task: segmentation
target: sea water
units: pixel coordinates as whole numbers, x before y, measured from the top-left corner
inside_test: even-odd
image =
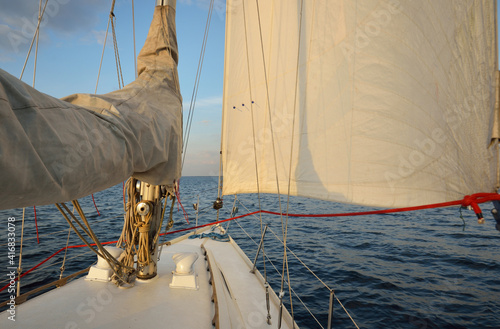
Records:
[[[479,225],[472,212],[465,210],[461,219],[458,207],[383,215],[322,218],[281,217],[272,215],[250,216],[222,224],[253,262],[261,236],[261,221],[269,226],[264,241],[264,251],[267,256],[265,264],[260,253],[257,265],[262,274],[266,275],[274,291],[279,292],[283,284],[285,306],[290,309],[290,290],[292,294],[293,313],[298,325],[303,328],[327,328],[330,288],[334,291],[336,299],[333,308],[332,328],[356,328],[349,316],[362,328],[500,328],[500,232],[495,230],[495,222],[489,212],[490,205],[482,205],[487,223]],[[37,242],[33,208],[26,208],[22,262],[23,273],[65,246],[83,244],[73,232],[68,235],[68,225],[53,205],[36,207],[39,240]],[[198,224],[203,224],[216,220],[217,214],[212,206],[217,196],[217,177],[183,177],[180,182],[181,202],[188,216],[188,223],[179,204],[174,209],[175,230],[195,226],[197,216],[193,204],[199,201]],[[95,232],[102,241],[118,240],[123,223],[123,188],[121,184],[95,195],[99,216],[90,197],[82,199],[81,203]],[[64,261],[64,276],[88,266],[95,261],[95,256],[84,247],[61,252],[21,279],[21,294],[58,278]],[[0,288],[9,284],[10,267],[18,267],[23,209],[0,211]],[[224,197],[224,206],[219,213],[219,219],[229,218],[234,209],[236,217],[259,209],[279,211],[280,203],[278,197],[273,195],[241,195]],[[302,214],[355,212],[368,210],[366,208],[295,197],[290,197],[289,212]],[[8,248],[9,218],[15,218],[16,256],[10,258]],[[276,238],[282,239],[287,226],[288,268],[283,281],[283,246]],[[6,289],[0,293],[0,301],[9,299],[10,293]],[[281,205],[283,212],[287,206],[287,196],[281,196]],[[342,309],[339,300],[349,314]]]

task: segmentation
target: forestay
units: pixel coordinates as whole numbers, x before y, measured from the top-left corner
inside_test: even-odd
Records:
[[[180,177],[180,154],[182,145],[182,101],[179,89],[177,70],[178,55],[175,26],[175,9],[168,6],[157,6],[147,39],[138,59],[138,77],[136,81],[117,91],[102,95],[76,94],[60,100],[39,92],[0,69],[0,185],[3,191],[0,201],[0,209],[62,202],[82,197],[124,181],[131,175],[148,183],[171,185]]]
[[[287,193],[289,178],[291,194],[328,200],[383,207],[411,206],[460,199],[465,195],[480,192],[494,192],[496,183],[496,146],[491,146],[498,68],[495,1],[473,1],[350,0],[280,1],[257,1],[227,0],[227,10],[223,130],[223,160],[224,194],[264,192],[277,194],[277,179],[282,193]]]

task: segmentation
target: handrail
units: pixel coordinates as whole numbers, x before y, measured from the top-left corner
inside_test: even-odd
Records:
[[[219,308],[217,294],[216,285],[214,281],[214,273],[212,267],[211,258],[206,249],[205,248],[204,244],[202,244],[201,247],[208,265],[208,270],[210,274],[210,283],[212,287],[212,300],[214,304],[215,309],[214,314],[212,321],[212,325],[217,329],[219,329],[220,326],[219,321]]]

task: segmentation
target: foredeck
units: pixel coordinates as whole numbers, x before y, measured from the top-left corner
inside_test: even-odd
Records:
[[[278,321],[278,302],[275,294],[271,290],[271,306],[272,326],[266,324],[267,316],[264,285],[259,274],[250,274],[251,263],[234,242],[220,242],[207,239],[188,239],[184,237],[173,241],[171,245],[163,246],[158,268],[158,276],[147,282],[137,281],[134,287],[122,290],[110,282],[89,281],[82,278],[16,306],[16,322],[8,320],[9,313],[3,312],[0,321],[0,328],[33,328],[37,327],[68,328],[208,328],[275,328]],[[194,266],[199,286],[198,290],[174,288],[169,287],[175,266],[171,256],[180,252],[193,252],[200,255]],[[282,328],[291,328],[290,316],[285,310]],[[215,284],[209,284],[212,276]]]

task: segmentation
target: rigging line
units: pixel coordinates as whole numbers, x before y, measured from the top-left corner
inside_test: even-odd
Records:
[[[201,73],[202,69],[208,36],[214,4],[214,0],[211,0],[208,13],[205,29],[200,56],[198,64],[197,72],[195,78],[195,82],[193,88],[192,96],[188,113],[188,118],[186,124],[186,133],[183,140],[183,156],[181,168],[183,168],[184,163],[190,134],[196,100],[200,81],[201,77]]]
[[[220,199],[222,191],[222,187],[223,155],[223,145],[225,137],[224,131],[225,121],[225,114],[227,110],[223,102],[222,106],[221,117],[221,132],[219,158],[219,169],[217,185],[217,191],[218,199]],[[224,56],[224,78],[225,80],[226,68],[226,56]],[[223,100],[225,99],[226,91],[226,87],[224,83],[223,90]],[[228,38],[225,38],[224,42],[225,46],[226,50],[228,46]],[[228,20],[226,16],[226,31],[228,24]],[[219,217],[219,210],[217,210],[217,220]],[[228,2],[226,2],[227,7]]]
[[[157,203],[155,204],[155,208],[160,208],[160,210],[156,216],[160,216],[159,223],[157,228],[156,233],[151,244],[153,246],[155,246],[159,238],[163,224],[166,207],[168,199],[168,195],[169,194],[165,195],[163,207],[162,209],[162,202],[161,198],[157,200]],[[158,218],[155,219],[158,220]],[[168,227],[168,222],[167,225]]]
[[[68,230],[67,241],[66,243],[64,255],[62,263],[60,270],[60,279],[62,279],[63,274],[65,267],[65,263],[67,254],[67,250],[68,248],[70,235],[71,231],[71,227],[69,227]]]
[[[118,65],[117,46],[116,40],[115,25],[116,17],[113,17],[111,20],[111,26],[113,42],[113,47],[115,59],[115,63],[117,72],[118,85],[118,89],[122,89],[120,77],[120,71]]]
[[[277,192],[279,204],[280,213],[282,213],[281,196],[280,192],[278,172],[275,145],[274,138],[274,134],[270,104],[269,85],[268,81],[266,64],[264,51],[262,31],[260,13],[259,5],[257,0],[256,0],[257,10],[258,23],[260,36],[261,50],[263,66],[264,75],[266,90],[266,106],[268,111],[270,128],[271,134],[271,141],[274,159],[275,175],[276,180]],[[281,215],[282,226],[283,228],[283,219]]]
[[[321,328],[324,328],[316,317],[311,310],[300,297],[297,293],[292,287],[291,290],[295,296],[309,313],[311,316]],[[255,245],[259,245],[239,223],[236,219],[235,222],[239,227]],[[267,253],[263,253],[268,261],[274,269],[277,274],[280,275],[280,272],[272,260],[269,258]],[[287,284],[290,288],[290,284],[289,281],[286,281]],[[273,231],[273,233],[277,238],[277,236]],[[281,241],[278,237],[278,241],[280,241],[281,243]]]
[[[318,276],[315,272],[306,265],[304,261],[300,258],[287,246],[288,251],[317,279],[324,287],[331,291],[331,288],[322,280]],[[301,299],[291,286],[289,276],[287,279],[287,283],[290,288],[301,303],[309,312],[318,323],[319,324],[319,322],[313,314]],[[359,329],[356,323],[347,310],[343,305],[336,294],[335,296],[336,300],[337,300],[345,312],[357,328]],[[235,220],[237,224],[250,239],[256,244],[258,243],[252,238],[249,235],[239,223]],[[283,244],[283,241],[280,240],[278,235],[268,226],[268,228],[273,234],[279,242]],[[263,253],[269,261],[274,268],[279,275],[280,273],[274,264],[267,256],[267,254]],[[249,212],[249,210],[240,200],[240,204]],[[256,217],[255,214],[252,214],[253,217]]]
[[[353,323],[356,327],[358,329],[359,329],[359,328],[357,324],[348,311],[341,302],[335,294],[336,298],[336,299],[341,306],[344,311],[348,316]]]
[[[112,1],[112,2],[109,16],[106,30],[105,37],[103,45],[103,49],[102,51],[101,58],[99,66],[98,75],[95,88],[95,92],[93,93],[97,94],[97,90],[100,76],[103,60],[104,54],[108,36],[109,28],[112,18],[115,4],[115,0]]]
[[[39,30],[35,32],[36,36],[35,55],[34,63],[32,87],[34,88],[35,86],[36,73],[37,65],[38,48],[39,42]],[[38,21],[41,21],[42,1],[43,0],[40,0],[39,5]]]
[[[137,68],[137,64],[136,47],[136,42],[135,23],[135,15],[134,4],[134,0],[132,0],[132,19],[133,35],[133,39],[134,57],[134,68],[135,76],[136,80],[138,76]]]
[[[277,162],[276,149],[274,138],[274,131],[272,121],[271,108],[269,90],[269,86],[267,74],[266,64],[264,51],[262,30],[259,4],[258,0],[256,0],[257,13],[259,30],[260,38],[263,67],[266,91],[266,105],[268,112],[271,137],[271,141],[273,153],[276,183],[280,214],[282,214],[282,209],[281,198],[279,182]],[[284,272],[282,276],[280,291],[280,303],[278,323],[279,328],[281,324],[282,310],[283,306],[282,299],[283,295],[284,279]],[[285,236],[283,218],[284,216],[280,215],[281,222],[284,238]],[[283,250],[286,254],[286,249]],[[284,257],[286,258],[285,254]],[[293,309],[292,312],[293,315]]]
[[[97,90],[100,76],[103,60],[105,49],[107,41],[109,28],[111,20],[111,14],[109,18],[108,17],[108,22],[106,31],[105,36],[101,58],[99,66],[98,74],[94,93],[97,94]]]
[[[291,137],[290,156],[288,178],[287,205],[286,203],[285,229],[283,244],[284,249],[283,272],[285,271],[285,266],[286,264],[287,279],[290,283],[288,260],[287,253],[287,243],[288,225],[289,219],[288,215],[290,203],[291,184],[292,164],[292,160],[294,144],[294,134],[296,118],[297,104],[298,89],[299,75],[299,70],[300,54],[301,46],[303,6],[303,0],[301,0],[299,20],[298,39],[296,66],[295,86],[294,97],[293,114],[291,132]],[[290,297],[290,307],[293,319],[293,305],[291,292],[289,290]],[[289,289],[291,289],[291,287],[289,283]]]
[[[257,155],[256,140],[255,131],[254,108],[254,104],[252,92],[251,75],[250,77],[251,68],[250,70],[249,51],[248,36],[246,18],[245,0],[242,1],[243,19],[247,60],[248,82],[249,88],[250,102],[251,100],[250,107],[252,128],[252,132],[254,153],[254,157],[256,178],[257,193],[258,201],[258,209],[261,210],[261,201],[260,188],[258,166]],[[262,215],[263,214],[259,213],[261,236],[263,233],[263,228]],[[265,260],[263,255],[264,265],[264,278],[267,283],[267,276]],[[262,248],[264,253],[264,242]]]
[[[97,250],[91,247],[91,245],[76,228],[70,219],[65,212],[66,211],[65,210],[69,213],[73,219],[77,218],[72,214],[64,203],[60,204],[65,208],[64,211],[60,205],[56,203],[57,204],[55,204],[57,208],[61,213],[75,232],[80,238],[90,249],[92,251],[98,255],[104,258],[102,254]],[[90,234],[87,233],[85,228],[76,220],[77,223],[82,229],[90,238]]]
[[[324,287],[331,291],[332,289],[322,280],[317,276],[317,274],[304,263],[301,258],[300,258],[288,247],[287,246],[288,251],[310,272]],[[343,305],[336,294],[335,293],[335,298],[339,303],[344,311],[348,316],[357,328],[359,329],[355,321],[347,310]],[[269,227],[268,228],[271,232],[275,236],[277,240],[283,243],[279,238],[277,234]],[[307,308],[298,295],[294,292],[295,295],[307,309]],[[288,277],[288,285],[290,288],[290,282]],[[291,288],[292,290],[293,292],[293,288]]]
[[[64,230],[61,230],[45,234],[40,234],[39,237],[54,236],[54,235],[62,232],[66,232],[66,229],[62,229]],[[94,224],[99,223],[108,220],[110,220],[118,218],[123,218],[123,215],[119,215],[117,216],[113,216],[115,217],[100,219],[102,220],[93,221]],[[36,239],[36,235],[35,237],[28,237],[23,240],[26,241],[27,241]],[[7,246],[7,244],[0,244],[0,247],[5,246]]]
[[[119,280],[123,282],[127,282],[125,275],[122,271],[122,269],[131,270],[133,271],[133,268],[124,264],[118,260],[113,256],[104,248],[91,228],[83,211],[78,201],[79,200],[73,200],[72,203],[79,215],[82,220],[87,227],[88,231],[84,228],[72,213],[70,213],[72,217],[94,242],[98,250],[104,259],[108,264],[112,270],[114,274]],[[62,206],[69,212],[69,210],[66,205],[62,202]],[[84,242],[90,247],[90,244],[84,240]],[[74,231],[78,234],[76,230]],[[82,236],[79,235],[81,239]],[[90,249],[94,250],[93,248]]]
[[[105,218],[98,220],[94,220],[93,223],[95,224],[100,223],[106,221],[111,221],[118,218],[123,218],[124,213],[119,215],[107,218]],[[67,230],[65,229],[51,233],[40,235],[40,237],[42,237],[59,233],[64,232]],[[31,239],[35,239],[33,238],[28,238]]]
[[[287,246],[287,250],[307,269],[316,279],[328,289],[331,290],[331,288],[322,280],[318,277],[312,269],[311,269]],[[281,244],[283,244],[283,242],[279,237],[272,229],[272,228],[268,226],[268,230],[272,233]],[[245,208],[246,211],[250,213],[249,209],[240,201],[239,201],[241,205]],[[256,217],[255,214],[252,214],[253,217]],[[255,240],[254,243],[256,243]]]
[[[40,16],[41,17],[38,21],[37,26],[35,30],[35,34],[34,34],[28,51],[22,70],[21,74],[19,79],[21,80],[23,76],[32,48],[36,37],[39,32],[40,24],[41,24],[41,20],[43,17],[48,1],[49,0],[46,0],[44,7]]]
[[[83,211],[78,201],[73,199],[72,203],[77,212],[87,228],[87,229],[78,221],[74,214],[70,212],[66,205],[63,202],[62,205],[75,221],[94,242],[100,252],[104,256],[100,256],[105,259],[112,269],[114,273],[118,276],[115,269],[111,264],[116,265],[121,265],[121,263],[117,260],[104,248],[91,228]]]
[[[301,265],[309,271],[323,286],[329,290],[331,290],[331,288],[322,280],[318,276],[306,263],[299,257],[287,246],[288,251],[301,263]],[[279,242],[283,244],[283,242],[275,232],[269,227],[268,228],[268,229],[276,238]]]
[[[116,22],[116,16],[113,16],[111,23],[112,30],[113,42],[115,56],[115,60],[117,69],[118,84],[119,88],[120,89],[124,87],[124,82],[120,59],[119,55],[119,51],[117,41],[115,26]],[[120,84],[121,81],[121,86]]]

